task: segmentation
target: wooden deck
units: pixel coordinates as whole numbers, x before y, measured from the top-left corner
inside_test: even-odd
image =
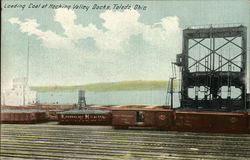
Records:
[[[115,130],[108,126],[83,126],[57,125],[54,123],[36,124],[1,124],[1,159],[10,159],[15,158],[26,159],[30,158],[31,159],[231,159],[250,159],[250,135],[248,134],[235,135],[229,134],[207,134],[180,132],[175,132],[147,130]]]

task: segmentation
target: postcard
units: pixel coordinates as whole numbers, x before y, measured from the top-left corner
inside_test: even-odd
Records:
[[[142,159],[250,159],[250,154],[248,150],[250,125],[250,57],[249,53],[250,25],[250,4],[248,0],[223,0],[219,1],[191,0],[138,0],[134,1],[108,0],[2,0],[1,8],[1,124],[1,159]]]

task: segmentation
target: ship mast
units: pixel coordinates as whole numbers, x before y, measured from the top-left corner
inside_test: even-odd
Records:
[[[25,95],[25,88],[27,84],[28,86],[29,74],[29,36],[28,38],[27,53],[26,69],[26,81],[24,82],[23,89],[23,104],[25,107],[25,103],[26,99],[24,98],[26,98]]]
[[[27,51],[28,49],[27,58],[27,66],[26,64],[27,68],[26,73],[26,80],[27,78],[26,83],[26,85],[28,85],[29,77],[29,36],[28,38],[28,46]]]

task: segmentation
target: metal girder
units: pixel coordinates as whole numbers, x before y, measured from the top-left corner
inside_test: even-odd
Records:
[[[193,46],[189,47],[189,50],[194,47],[206,39],[204,37],[203,39],[199,41],[199,42],[194,44]]]
[[[231,62],[231,63],[240,69],[241,69],[243,68],[232,62],[232,61],[242,55],[242,53],[239,54],[233,58],[229,60],[225,63],[216,69],[214,70],[216,71],[223,67],[227,64]]]
[[[196,41],[195,39],[191,39],[193,40],[202,46],[211,51],[211,53],[210,53],[201,59],[199,60],[198,61],[193,58],[189,56],[191,58],[195,61],[197,62],[192,65],[188,67],[190,68],[192,67],[196,64],[198,63],[202,64],[200,62],[206,58],[207,57],[212,55],[213,53],[219,56],[225,60],[228,61],[226,64],[230,62],[236,66],[241,69],[241,67],[236,64],[232,62],[232,59],[225,58],[225,57],[217,53],[219,52],[216,52],[227,44],[230,43],[232,43],[229,39],[228,42],[222,45],[222,47],[217,48],[219,49],[213,50],[211,49],[205,45],[201,43],[199,42],[201,41]],[[239,54],[236,58],[240,55],[243,55],[241,54],[243,53]],[[238,37],[233,38],[232,40],[236,38]],[[233,44],[235,44],[234,42]],[[234,57],[233,59],[235,59]],[[209,70],[211,70],[210,68]]]
[[[207,69],[211,71],[211,69],[206,66],[200,62],[199,62],[192,57],[191,56],[187,56],[190,58],[195,61],[194,65],[198,63]],[[191,68],[190,66],[189,68]]]
[[[194,66],[195,64],[199,63],[203,60],[211,55],[212,54],[209,54],[207,55],[201,59],[199,60],[195,63],[188,67],[190,68]]]
[[[243,48],[232,41],[231,41],[226,38],[223,38],[228,41],[228,42],[233,44],[239,48],[241,48],[243,51]],[[238,37],[233,38],[236,39]]]
[[[237,38],[237,37],[232,38],[231,40],[229,40],[225,38],[224,39],[228,41],[222,45],[215,50],[216,51],[217,51],[225,46],[230,43],[232,43],[233,40]]]
[[[187,39],[191,39],[206,38],[217,38],[234,37],[241,37],[244,33],[246,29],[244,28],[247,28],[242,25],[238,26],[232,27],[224,27],[216,28],[211,27],[207,28],[193,29],[187,29],[183,30],[183,33]],[[209,30],[211,29],[212,28],[212,35]]]

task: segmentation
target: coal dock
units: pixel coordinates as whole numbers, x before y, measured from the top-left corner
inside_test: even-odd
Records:
[[[27,159],[150,159],[243,159],[250,160],[250,95],[247,91],[246,75],[247,71],[247,28],[242,25],[228,27],[188,28],[183,31],[183,48],[182,53],[176,56],[176,62],[172,63],[174,70],[177,66],[180,72],[179,91],[174,90],[174,80],[178,79],[175,72],[170,78],[167,91],[169,98],[166,104],[162,105],[120,105],[106,106],[86,105],[85,91],[79,90],[78,104],[62,106],[58,105],[37,105],[18,108],[7,106],[1,107],[1,123],[9,123],[1,125],[1,159],[8,159],[16,158]],[[180,106],[173,107],[173,97],[175,93],[179,94]],[[40,123],[47,122],[42,124],[25,124],[28,123]]]

